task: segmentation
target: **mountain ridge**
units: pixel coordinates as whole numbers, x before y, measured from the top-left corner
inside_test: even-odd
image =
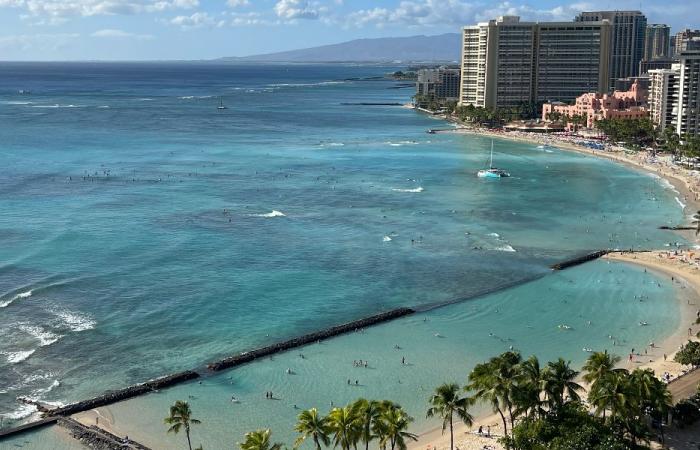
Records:
[[[402,37],[372,38],[363,38],[339,43],[294,50],[239,57],[226,57],[218,59],[222,61],[277,62],[390,62],[398,61],[405,62],[452,62],[460,60],[460,36],[457,32],[431,36],[421,35]]]

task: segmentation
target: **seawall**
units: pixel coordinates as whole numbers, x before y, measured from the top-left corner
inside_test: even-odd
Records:
[[[264,347],[254,350],[240,353],[231,357],[207,364],[207,368],[212,371],[218,371],[239,366],[250,362],[256,359],[306,345],[377,324],[393,320],[397,318],[412,314],[416,311],[411,308],[400,308],[348,323],[332,327],[321,331],[308,334],[279,343]]]

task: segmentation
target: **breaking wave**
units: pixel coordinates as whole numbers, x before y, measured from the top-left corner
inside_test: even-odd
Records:
[[[21,299],[27,298],[32,296],[32,290],[22,292],[15,295],[8,300],[0,300],[0,308],[3,308],[8,306],[15,301]]]
[[[58,311],[54,313],[62,321],[64,326],[68,327],[71,331],[78,332],[84,331],[92,329],[96,326],[96,321],[86,315],[76,313],[72,313],[67,311]]]
[[[418,188],[408,189],[393,188],[392,191],[397,192],[415,193],[419,193],[424,191],[424,188],[422,187],[416,187]]]
[[[248,216],[255,217],[269,218],[280,217],[286,217],[286,215],[280,211],[274,210],[272,212],[263,214],[251,214]]]

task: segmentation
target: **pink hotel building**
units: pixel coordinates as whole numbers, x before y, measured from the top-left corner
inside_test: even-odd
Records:
[[[577,97],[574,105],[569,105],[559,102],[546,103],[543,105],[542,120],[549,120],[549,113],[555,112],[567,117],[571,117],[575,115],[586,117],[586,126],[592,129],[596,120],[617,118],[630,119],[644,118],[648,116],[648,109],[644,106],[647,102],[648,92],[640,87],[636,80],[628,91],[617,91],[610,94],[587,93]]]

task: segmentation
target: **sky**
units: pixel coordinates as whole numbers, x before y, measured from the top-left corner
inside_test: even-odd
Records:
[[[683,28],[700,28],[700,11],[695,0],[648,0],[643,2],[626,0],[587,0],[571,3],[562,0],[496,1],[465,0],[109,0],[0,0],[0,60],[117,60],[212,59],[229,56],[243,56],[331,44],[359,38],[440,34],[460,31],[460,27],[506,14],[519,15],[525,20],[572,20],[576,13],[583,10],[633,9],[644,11],[650,23],[667,23],[675,30]]]

